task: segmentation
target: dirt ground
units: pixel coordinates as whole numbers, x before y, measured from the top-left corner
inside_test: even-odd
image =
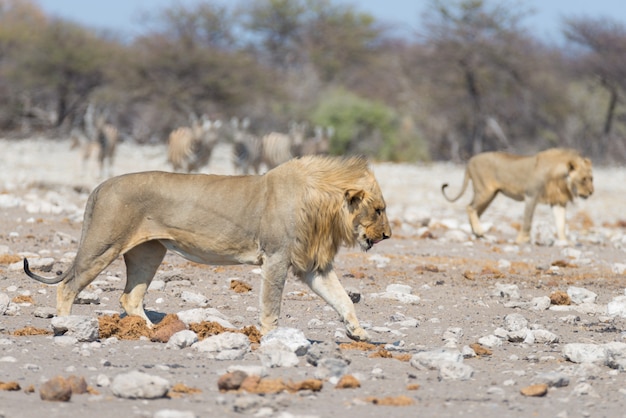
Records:
[[[624,274],[615,270],[624,260],[626,214],[622,213],[626,169],[595,167],[595,195],[568,208],[569,247],[542,245],[515,246],[513,242],[524,205],[499,197],[482,218],[490,228],[487,239],[475,240],[468,233],[464,206],[470,198],[469,193],[454,205],[445,201],[440,194],[441,183],[449,182],[454,191],[461,185],[463,167],[449,164],[410,165],[372,164],[387,201],[394,236],[366,253],[344,248],[336,259],[336,269],[345,287],[361,294],[356,311],[376,344],[368,350],[341,348],[342,355],[350,361],[348,372],[360,382],[360,387],[341,389],[324,380],[322,390],[257,394],[218,391],[217,381],[231,365],[261,365],[254,350],[238,361],[215,361],[192,349],[165,350],[165,344],[144,339],[78,343],[69,346],[55,343],[52,335],[14,335],[28,326],[51,331],[50,318],[36,316],[37,309],[55,307],[56,289],[30,280],[15,266],[25,255],[55,258],[53,272],[67,269],[80,236],[82,212],[89,191],[98,183],[94,164],[83,168],[77,151],[70,151],[68,141],[0,141],[0,248],[0,293],[6,293],[18,308],[0,317],[0,383],[17,382],[19,390],[0,390],[0,417],[216,416],[412,417],[417,415],[444,417],[621,417],[626,406],[626,373],[603,365],[576,364],[566,360],[562,352],[564,344],[624,342],[625,318],[608,316],[602,309],[615,298],[624,295]],[[156,277],[181,284],[147,293],[146,310],[166,314],[198,307],[180,298],[181,289],[203,295],[237,327],[258,326],[259,273],[251,266],[214,267],[198,265],[168,253]],[[419,370],[407,360],[418,351],[441,349],[451,328],[458,336],[456,349],[471,345],[502,327],[506,314],[521,313],[533,327],[559,335],[558,343],[505,342],[463,362],[474,369],[471,379],[442,379],[437,370]],[[280,325],[301,329],[311,342],[350,343],[338,330],[344,329],[336,314],[299,281],[290,280],[285,290]],[[188,388],[157,400],[124,399],[117,397],[101,381],[137,369]],[[517,285],[522,303],[576,286],[597,293],[596,310],[569,308],[536,310],[511,300],[496,289],[503,284]],[[99,316],[120,312],[118,300],[125,282],[121,257],[103,272],[107,285],[99,285],[99,304],[75,304],[73,314]],[[114,166],[114,173],[167,168],[164,147],[122,144]],[[91,393],[73,395],[69,402],[41,401],[39,387],[52,377],[84,376]],[[297,366],[267,369],[267,378],[298,382],[314,378],[316,368],[302,358]],[[520,392],[551,371],[569,377],[568,385],[549,388],[544,397],[526,396]],[[407,284],[420,299],[417,303],[377,297],[391,284]],[[232,173],[227,144],[219,148],[205,172]],[[540,207],[535,217],[536,232],[544,235],[553,230],[550,208]],[[251,286],[251,291],[239,293],[229,288],[232,278]],[[398,326],[397,318],[416,318],[416,326]],[[382,356],[380,348],[390,343],[396,348],[391,357]]]

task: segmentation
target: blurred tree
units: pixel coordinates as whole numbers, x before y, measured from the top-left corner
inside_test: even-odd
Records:
[[[435,85],[438,100],[451,128],[455,133],[446,135],[449,141],[461,143],[448,148],[462,153],[464,157],[481,152],[488,147],[509,148],[506,121],[514,121],[521,111],[521,105],[512,105],[527,95],[529,73],[523,62],[529,60],[527,53],[532,53],[532,46],[519,28],[519,23],[525,12],[509,4],[488,2],[480,0],[443,1],[433,0],[424,19],[426,29],[425,40],[428,46],[428,57],[425,65],[421,65]],[[489,133],[490,126],[494,126],[494,121],[505,135]],[[449,155],[456,160],[460,155]],[[484,142],[490,138],[490,145]]]
[[[613,134],[618,107],[626,85],[626,24],[609,18],[570,18],[565,21],[565,32],[567,39],[579,46],[583,50],[577,60],[578,66],[583,75],[593,76],[608,93],[604,122],[600,132],[593,136],[598,138],[592,141],[591,152],[594,157],[598,157],[612,154],[617,151],[626,157],[626,147],[623,143],[624,137],[616,138]],[[607,149],[611,145],[617,145],[616,149]],[[619,141],[619,144],[610,144],[614,141]]]
[[[28,91],[29,100],[38,107],[43,100],[53,102],[51,122],[54,127],[59,127],[71,113],[88,100],[90,93],[104,83],[104,69],[113,52],[110,43],[75,24],[59,19],[54,19],[39,28],[32,40],[25,45],[12,58],[15,62],[15,68],[8,74],[8,78],[18,83]]]

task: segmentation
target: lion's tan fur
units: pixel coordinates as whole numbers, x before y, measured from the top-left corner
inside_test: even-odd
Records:
[[[450,202],[460,199],[471,179],[474,192],[473,198],[467,209],[472,229],[475,235],[480,236],[484,233],[478,219],[497,194],[501,193],[513,199],[526,202],[523,225],[517,238],[518,243],[529,242],[532,217],[537,203],[549,204],[555,208],[555,218],[557,225],[557,233],[559,241],[566,241],[564,211],[566,204],[578,197],[588,198],[593,192],[592,164],[589,159],[582,157],[578,151],[570,149],[554,148],[538,153],[532,156],[521,156],[500,152],[491,152],[479,154],[470,159],[466,169],[462,188],[457,196],[450,198],[445,194],[446,183],[442,187],[442,192]]]
[[[142,297],[168,249],[193,261],[208,264],[250,264],[262,266],[261,317],[262,333],[277,326],[281,295],[288,270],[292,271],[335,309],[346,323],[349,336],[359,340],[369,338],[359,325],[352,303],[341,286],[333,269],[333,260],[340,246],[360,245],[365,250],[391,235],[383,197],[375,178],[363,158],[310,157],[292,160],[263,175],[239,176],[192,175],[157,172],[136,173],[113,178],[103,183],[92,192],[86,206],[82,234],[76,258],[65,275],[58,279],[46,279],[31,273],[25,263],[25,271],[31,277],[49,284],[61,281],[57,294],[57,310],[59,315],[68,315],[76,295],[119,255],[123,255],[127,268],[127,282],[121,301],[126,313],[144,316]]]

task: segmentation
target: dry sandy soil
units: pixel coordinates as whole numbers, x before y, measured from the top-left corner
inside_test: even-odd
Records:
[[[350,361],[348,372],[360,381],[360,388],[340,389],[326,380],[321,391],[272,394],[222,393],[216,383],[230,365],[261,365],[253,350],[239,361],[215,361],[192,349],[166,350],[164,344],[143,339],[60,345],[49,335],[16,336],[15,331],[30,327],[50,330],[50,319],[35,316],[36,309],[55,307],[55,289],[29,279],[13,265],[25,254],[47,256],[57,260],[51,273],[68,268],[63,255],[76,250],[87,192],[98,182],[93,164],[84,170],[77,151],[70,151],[67,141],[0,141],[0,246],[5,246],[0,266],[0,293],[6,293],[18,308],[0,317],[0,382],[18,382],[20,391],[0,391],[0,417],[131,416],[259,416],[376,417],[380,416],[569,417],[621,417],[626,406],[626,373],[603,365],[577,364],[566,360],[561,351],[568,343],[624,342],[625,319],[606,315],[602,310],[614,298],[624,295],[623,274],[615,270],[624,260],[624,228],[623,199],[626,189],[626,169],[595,167],[595,195],[568,208],[569,247],[534,245],[516,246],[513,242],[524,205],[499,197],[482,218],[491,227],[487,239],[476,240],[470,237],[464,208],[470,193],[454,205],[443,200],[439,190],[442,182],[449,182],[454,191],[461,185],[463,167],[449,164],[417,165],[372,164],[385,195],[394,236],[365,253],[352,249],[341,250],[335,266],[345,286],[362,294],[356,310],[378,346],[371,351],[342,348],[342,355]],[[156,277],[188,281],[185,289],[202,295],[238,327],[257,325],[259,276],[252,266],[217,267],[196,265],[172,254],[167,256]],[[438,370],[420,370],[406,360],[419,351],[438,349],[450,344],[448,331],[455,330],[458,351],[503,327],[506,314],[521,313],[534,328],[552,331],[560,340],[552,343],[505,342],[486,353],[463,361],[474,369],[471,379],[442,379]],[[290,279],[284,294],[281,325],[301,329],[311,342],[350,343],[340,331],[343,327],[336,314],[299,282]],[[98,382],[132,370],[141,370],[194,390],[155,400],[119,399]],[[114,168],[115,174],[152,169],[167,170],[164,147],[122,144]],[[596,293],[598,312],[570,307],[535,310],[523,303],[567,289],[574,285]],[[102,275],[119,279],[100,289],[100,305],[75,305],[73,313],[92,316],[119,312],[118,300],[124,285],[124,264],[119,258]],[[72,396],[69,402],[41,401],[38,388],[51,377],[83,376],[93,393]],[[148,292],[146,310],[171,314],[197,306],[180,298],[180,288]],[[268,369],[268,378],[298,381],[313,378],[316,369],[302,357],[298,366]],[[539,381],[548,371],[567,377],[568,385],[550,388],[544,397],[523,396],[521,390]],[[419,299],[418,304],[374,297],[391,284],[406,284]],[[553,230],[550,208],[540,207],[535,215],[535,233],[544,244]],[[232,174],[228,146],[221,146],[205,172]],[[520,291],[517,305],[495,288],[503,284],[515,284]],[[252,286],[249,293],[236,293],[228,286],[233,277]],[[395,344],[394,358],[372,357],[384,344]],[[416,318],[417,326],[398,326],[397,318]],[[385,400],[400,401],[401,405],[385,405]]]

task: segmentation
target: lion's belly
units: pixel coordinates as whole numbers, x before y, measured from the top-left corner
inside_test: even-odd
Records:
[[[161,243],[169,250],[189,260],[197,263],[215,265],[251,264],[256,265],[261,264],[259,255],[257,251],[245,251],[229,253],[230,252],[219,252],[203,248],[197,248],[183,247],[174,241],[168,240],[160,240]]]

